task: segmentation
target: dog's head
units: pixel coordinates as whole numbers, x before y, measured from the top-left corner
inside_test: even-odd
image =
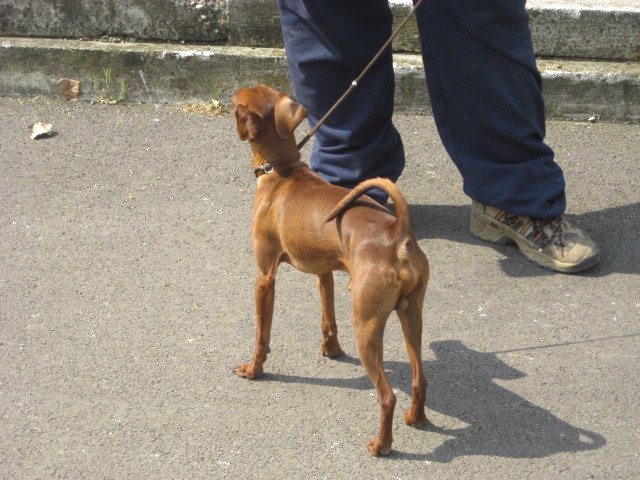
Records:
[[[286,95],[263,85],[259,85],[253,88],[242,88],[232,97],[232,104],[236,120],[238,134],[241,139],[251,141],[258,140],[266,135],[275,135],[282,140],[289,139],[298,125],[307,117],[308,113],[305,107],[295,102]]]

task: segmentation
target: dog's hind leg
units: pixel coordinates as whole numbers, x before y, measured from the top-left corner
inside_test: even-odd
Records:
[[[322,344],[321,351],[322,355],[333,358],[343,355],[344,353],[341,348],[337,336],[337,328],[335,316],[334,299],[334,281],[332,271],[318,276],[318,285],[320,293],[322,312]]]
[[[405,411],[405,423],[415,427],[421,427],[427,424],[427,419],[425,413],[425,405],[427,385],[427,381],[422,366],[421,354],[422,338],[422,309],[426,284],[426,280],[420,282],[414,290],[407,298],[408,302],[406,308],[398,309],[397,313],[401,323],[412,370],[412,408]]]
[[[390,303],[388,299],[364,294],[360,285],[354,283],[352,292],[353,310],[353,323],[357,346],[360,359],[376,389],[381,409],[380,426],[378,437],[369,440],[366,446],[372,455],[387,454],[391,451],[393,414],[396,402],[396,397],[391,388],[384,370],[383,361],[383,334],[387,319],[395,304],[395,300]]]

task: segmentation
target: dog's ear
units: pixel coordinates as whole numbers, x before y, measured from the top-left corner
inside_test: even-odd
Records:
[[[263,117],[257,113],[242,104],[235,105],[235,113],[238,133],[240,138],[243,140],[247,140],[251,141],[255,139],[261,131],[264,124]]]
[[[280,138],[285,139],[291,136],[291,135],[299,124],[307,117],[308,113],[306,108],[290,99],[289,97],[283,94],[281,95],[276,104],[274,113],[276,130]]]

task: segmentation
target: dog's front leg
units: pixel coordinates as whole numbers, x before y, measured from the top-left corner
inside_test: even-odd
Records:
[[[334,299],[334,281],[332,272],[322,274],[318,275],[318,285],[320,294],[322,310],[322,333],[323,337],[321,351],[322,355],[333,358],[343,355],[344,353],[341,348],[337,336],[337,328],[335,316]]]
[[[256,282],[256,341],[254,355],[252,361],[241,365],[237,368],[236,373],[243,378],[254,379],[260,377],[263,373],[263,365],[270,351],[269,346],[274,306],[275,290],[275,275],[269,274],[259,273]]]

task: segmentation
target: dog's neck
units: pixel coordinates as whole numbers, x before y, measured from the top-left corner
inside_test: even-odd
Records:
[[[252,161],[254,170],[259,167],[268,163],[279,165],[299,162],[301,157],[294,138],[292,135],[289,139],[277,142],[259,142],[253,141],[249,142],[252,149]]]

